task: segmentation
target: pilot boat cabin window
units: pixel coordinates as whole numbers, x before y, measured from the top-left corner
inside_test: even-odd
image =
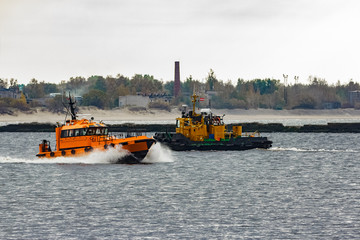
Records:
[[[108,128],[101,127],[99,128],[89,128],[86,135],[107,135],[108,133]]]
[[[95,135],[107,135],[108,133],[108,128],[100,127],[102,128],[82,128],[78,129],[62,130],[61,133],[61,138],[72,137],[82,136]]]

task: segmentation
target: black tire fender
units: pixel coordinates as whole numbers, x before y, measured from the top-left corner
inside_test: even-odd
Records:
[[[92,151],[93,148],[90,146],[85,148],[85,152],[89,152]]]

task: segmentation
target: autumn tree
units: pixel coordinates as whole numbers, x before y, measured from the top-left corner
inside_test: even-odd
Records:
[[[130,85],[132,87],[136,90],[136,92],[146,93],[146,94],[163,92],[163,86],[162,82],[154,78],[153,76],[145,74],[146,75],[137,74],[133,76],[131,80]]]
[[[58,95],[53,98],[49,99],[48,104],[48,108],[51,112],[58,113],[63,113],[66,111],[64,110],[63,97],[60,95]]]
[[[72,92],[77,95],[81,95],[83,92],[87,92],[88,91],[88,87],[87,80],[83,77],[78,76],[76,77],[72,77],[67,81],[65,85],[66,91],[68,91]]]

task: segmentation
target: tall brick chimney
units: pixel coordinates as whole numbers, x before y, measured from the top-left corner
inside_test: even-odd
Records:
[[[179,61],[175,61],[175,69],[174,86],[174,96],[177,97],[180,95],[181,86],[180,85],[180,65]]]

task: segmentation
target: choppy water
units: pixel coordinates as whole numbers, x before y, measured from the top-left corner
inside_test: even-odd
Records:
[[[360,239],[360,134],[271,133],[267,135],[275,142],[271,150],[252,150],[241,152],[171,152],[158,144],[147,161],[154,163],[146,165],[122,165],[110,164],[116,152],[97,153],[85,158],[61,158],[55,161],[38,160],[34,156],[41,139],[50,139],[55,136],[51,133],[0,133],[0,239]]]

